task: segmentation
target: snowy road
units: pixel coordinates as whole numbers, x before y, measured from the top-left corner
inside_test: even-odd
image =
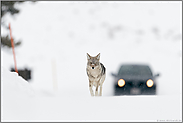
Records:
[[[42,96],[37,92],[24,80],[15,73],[11,73],[3,68],[2,71],[2,103],[1,107],[2,116],[1,114],[2,121],[38,121],[100,121],[160,121],[164,120],[169,121],[180,121],[182,116],[182,109],[181,100],[182,100],[181,96],[174,95],[160,96],[125,96],[91,97],[89,96],[85,97],[81,96],[76,96],[66,97],[59,93],[53,93],[49,96]]]
[[[179,96],[123,96],[119,97],[109,97],[96,98],[87,97],[89,98],[74,97],[70,98],[62,97],[49,97],[45,98],[41,97],[33,98],[15,98],[7,100],[2,100],[10,103],[4,103],[3,108],[2,117],[3,121],[65,121],[63,120],[72,121],[130,121],[154,121],[167,120],[171,121],[175,120],[180,121],[181,113],[181,106],[180,101],[181,101]]]

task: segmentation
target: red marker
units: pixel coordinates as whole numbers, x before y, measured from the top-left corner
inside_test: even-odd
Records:
[[[14,46],[14,42],[13,41],[11,27],[9,22],[9,27],[10,33],[11,43],[13,52],[14,60],[15,67],[15,71],[18,73],[16,62],[15,53]]]

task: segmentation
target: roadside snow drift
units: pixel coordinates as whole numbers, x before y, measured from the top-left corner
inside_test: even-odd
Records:
[[[5,69],[1,66],[2,67],[1,72],[2,72],[1,74],[2,78],[1,81],[1,85],[2,89],[1,87],[2,96],[3,98],[20,97],[26,97],[33,96],[34,94],[34,92],[32,88],[29,83],[20,76],[15,72],[11,72]]]

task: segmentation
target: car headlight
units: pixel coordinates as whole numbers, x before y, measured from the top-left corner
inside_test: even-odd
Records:
[[[150,80],[147,80],[146,84],[148,87],[152,87],[154,83],[153,80],[149,79]]]
[[[118,85],[119,87],[123,87],[125,84],[125,80],[123,79],[119,79],[118,81]]]

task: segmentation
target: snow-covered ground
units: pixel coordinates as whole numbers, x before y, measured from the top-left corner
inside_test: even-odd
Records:
[[[59,94],[51,95],[46,97],[38,95],[35,91],[25,80],[20,77],[15,73],[10,73],[8,70],[1,68],[3,80],[2,78],[2,101],[1,105],[2,115],[2,121],[22,121],[26,122],[33,121],[86,121],[129,121],[133,122],[134,121],[138,122],[139,121],[144,122],[151,121],[155,122],[159,121],[181,121],[182,113],[181,97],[178,95],[170,96],[166,95],[162,96],[133,96],[111,97],[113,96],[105,97],[98,97],[93,98],[89,96],[85,97],[71,96],[73,97],[65,96],[60,96]]]
[[[155,2],[144,3],[134,2],[123,2],[119,3],[97,2],[39,2],[33,3],[27,2],[16,6],[21,9],[20,13],[13,18],[8,15],[3,19],[8,23],[10,22],[12,27],[12,33],[15,39],[21,39],[23,44],[15,49],[18,68],[30,67],[32,71],[32,79],[28,84],[14,73],[7,71],[14,66],[12,52],[5,49],[1,49],[1,66],[2,86],[1,90],[2,102],[2,121],[59,121],[68,120],[91,121],[176,121],[182,120],[182,37],[182,7],[180,2],[163,2],[159,3]],[[117,72],[119,65],[123,63],[141,63],[149,64],[155,74],[160,73],[158,80],[158,96],[127,96],[113,97],[113,79],[110,72]],[[88,79],[86,75],[86,52],[94,56],[101,52],[101,61],[107,69],[107,75],[103,88],[103,98],[91,98],[88,89]],[[1,35],[9,34],[7,30],[1,27]]]

